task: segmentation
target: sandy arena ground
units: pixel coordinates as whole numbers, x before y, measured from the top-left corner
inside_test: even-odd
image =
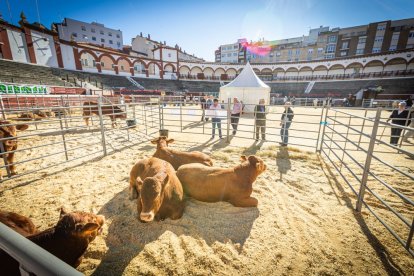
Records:
[[[414,274],[414,260],[364,206],[360,214],[354,211],[356,197],[332,166],[328,166],[324,158],[314,152],[315,141],[309,140],[309,147],[292,146],[286,149],[273,142],[255,143],[250,138],[254,134],[241,132],[228,143],[224,140],[209,140],[211,123],[199,123],[199,113],[187,106],[188,111],[183,112],[183,130],[191,133],[171,133],[170,137],[176,140],[172,147],[183,150],[199,150],[212,155],[216,167],[232,167],[239,163],[239,156],[254,154],[263,158],[269,169],[255,181],[253,196],[259,200],[258,208],[237,208],[227,203],[205,203],[189,199],[182,219],[142,224],[137,219],[136,202],[128,200],[128,178],[130,169],[138,159],[151,156],[156,148],[148,141],[151,133],[158,128],[159,118],[145,110],[137,111],[138,122],[143,122],[146,115],[148,127],[155,127],[146,133],[142,124],[138,128],[129,131],[118,129],[106,134],[109,155],[101,158],[100,132],[77,131],[67,135],[65,139],[78,138],[68,148],[86,146],[71,153],[69,158],[75,158],[90,152],[94,155],[0,183],[0,208],[29,216],[41,230],[54,226],[58,218],[61,205],[70,210],[82,210],[105,215],[107,222],[102,235],[92,242],[78,270],[87,275],[253,275],[377,275]],[[413,183],[375,161],[370,170],[410,198],[414,199]],[[411,222],[414,216],[414,208],[371,179],[367,184]],[[321,109],[295,108],[294,131],[299,138],[291,138],[293,144],[304,144],[302,137],[316,138],[316,134],[304,133],[312,125],[299,123],[311,114],[320,114]],[[414,169],[413,160],[379,145],[377,156],[411,175]],[[365,199],[402,237],[407,238],[407,228],[368,192]],[[50,157],[18,165],[18,171],[23,174],[37,167],[44,167],[64,161],[64,154],[57,154]],[[61,135],[46,135],[22,140],[18,147],[25,148],[61,141]],[[23,160],[45,154],[44,147],[17,153],[17,160]],[[240,123],[241,129],[251,130],[255,122],[247,116]],[[164,125],[171,130],[181,130],[180,123],[165,120]],[[346,145],[354,158],[363,162],[365,155]],[[343,168],[342,172],[355,188],[360,189],[349,172]],[[48,153],[62,151],[62,144],[48,147]],[[269,129],[274,141],[278,141],[277,129]],[[173,120],[179,109],[175,109],[167,118]],[[315,116],[313,127],[319,128],[319,117]],[[45,128],[54,128],[53,123],[44,123]],[[28,133],[43,132],[32,128]],[[274,113],[275,125],[280,115]],[[409,150],[412,144],[403,144]],[[204,125],[206,135],[201,134]],[[326,151],[332,158],[333,152]],[[353,163],[352,168],[359,170]]]

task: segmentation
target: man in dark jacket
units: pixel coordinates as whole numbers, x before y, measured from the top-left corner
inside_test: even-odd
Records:
[[[281,129],[280,133],[282,142],[279,144],[282,146],[287,146],[288,142],[288,138],[289,133],[288,130],[292,122],[294,115],[293,110],[290,108],[291,104],[290,102],[286,102],[285,105],[285,110],[282,114],[280,123]]]
[[[405,126],[409,124],[410,120],[408,119],[409,111],[405,109],[407,103],[403,101],[398,104],[398,109],[393,110],[393,111],[387,121],[388,123],[392,118],[392,124],[400,125],[401,126]],[[391,144],[397,147],[400,136],[402,129],[397,127],[392,127],[391,130],[390,144]]]
[[[201,96],[200,103],[202,111],[202,116],[201,121],[204,121],[205,117],[206,101],[207,96]]]
[[[255,118],[255,125],[256,141],[259,140],[259,132],[261,132],[262,141],[263,140],[265,140],[266,124],[266,110],[265,101],[264,99],[260,99],[259,103],[260,104],[255,106],[254,114]]]

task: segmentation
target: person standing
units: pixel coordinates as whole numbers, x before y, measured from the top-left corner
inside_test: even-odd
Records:
[[[313,101],[314,108],[317,108],[318,104],[318,100],[316,97]]]
[[[201,107],[202,111],[202,116],[201,121],[204,121],[205,117],[206,119],[205,114],[205,113],[207,102],[206,104],[207,96],[206,97],[205,95],[201,97],[200,102]]]
[[[215,135],[215,129],[217,126],[219,134],[219,138],[222,139],[221,120],[217,113],[216,114],[212,116],[212,135],[211,139],[214,139]],[[211,110],[222,110],[221,106],[219,103],[218,99],[214,99],[213,104],[208,108]]]
[[[233,135],[235,135],[237,131],[238,124],[242,110],[242,103],[240,103],[237,97],[234,97],[233,100],[233,107],[231,111],[231,123],[233,130]]]
[[[387,121],[388,123],[391,119],[392,120],[392,124],[403,126],[407,125],[408,124],[410,120],[408,118],[409,112],[405,108],[407,103],[403,101],[398,104],[398,109],[393,110],[393,111]],[[391,127],[391,131],[390,144],[391,144],[397,147],[400,136],[402,129],[397,127]]]
[[[288,136],[289,134],[288,129],[289,129],[293,119],[294,115],[293,110],[290,108],[291,104],[290,102],[286,102],[285,105],[285,109],[283,113],[282,113],[280,125],[281,126],[281,130],[280,133],[282,142],[279,144],[282,146],[287,146],[288,142]]]
[[[261,132],[262,141],[263,140],[265,140],[266,124],[266,113],[265,100],[260,98],[259,103],[259,104],[255,106],[254,114],[255,120],[255,125],[256,141],[260,140],[259,139],[259,132]]]
[[[213,103],[213,96],[211,95],[207,97],[206,95],[206,105],[205,109],[209,109]],[[208,121],[209,119],[209,117],[205,117],[205,121]]]
[[[412,130],[408,130],[405,134],[403,138],[404,143],[405,142],[408,142],[408,138],[413,137],[414,137],[414,108],[412,105],[411,108],[409,111],[409,117],[411,121],[409,125],[408,126],[413,129]],[[407,106],[408,108],[408,105]]]

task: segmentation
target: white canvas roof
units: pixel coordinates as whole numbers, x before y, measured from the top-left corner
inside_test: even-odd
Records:
[[[249,62],[248,62],[245,67],[239,75],[231,82],[226,85],[222,86],[222,88],[233,87],[249,87],[247,88],[258,87],[269,88],[269,86],[262,81],[255,73]]]

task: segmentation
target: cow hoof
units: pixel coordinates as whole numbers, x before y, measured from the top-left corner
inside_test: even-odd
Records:
[[[11,172],[12,177],[13,176],[18,174],[18,172],[14,171],[15,172]]]

